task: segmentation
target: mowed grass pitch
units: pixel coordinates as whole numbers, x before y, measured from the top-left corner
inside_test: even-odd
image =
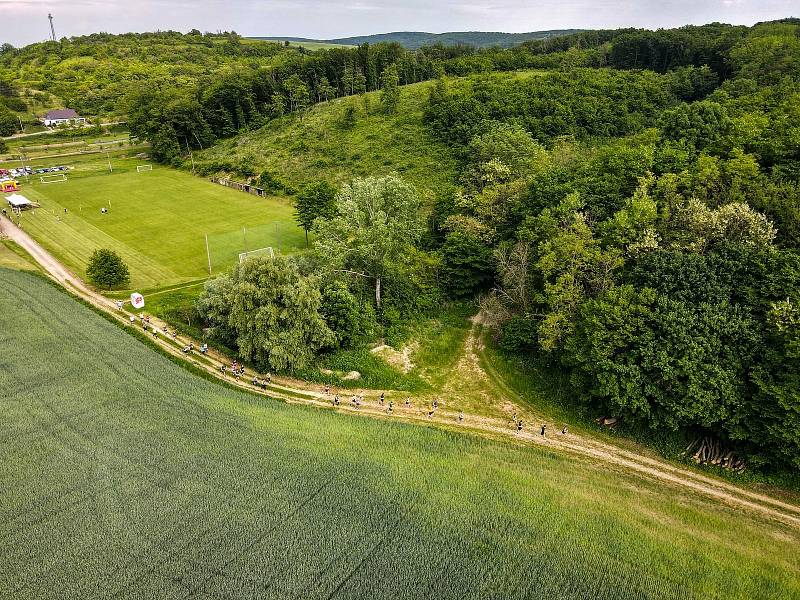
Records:
[[[799,531],[752,519],[748,514],[579,459],[433,429],[291,406],[229,389],[190,374],[35,275],[0,269],[0,348],[4,349],[0,374],[0,591],[13,598],[406,598],[800,598]]]
[[[207,180],[167,167],[154,165],[152,171],[137,174],[136,165],[145,162],[137,159],[112,159],[114,173],[109,173],[104,158],[78,162],[65,183],[42,184],[36,176],[20,190],[28,198],[41,204],[43,208],[22,214],[22,227],[70,268],[83,276],[89,258],[95,249],[105,247],[118,251],[130,268],[132,288],[147,289],[166,286],[209,276],[205,240],[208,234],[213,274],[221,273],[237,262],[239,253],[269,246],[280,248],[285,254],[305,247],[305,236],[293,219],[293,208],[287,199],[261,198],[213,184]],[[50,159],[47,164],[62,164],[56,159]],[[103,207],[110,208],[107,214],[100,213]]]

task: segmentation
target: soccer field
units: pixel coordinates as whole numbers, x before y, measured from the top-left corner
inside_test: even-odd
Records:
[[[800,597],[799,531],[695,495],[577,457],[418,426],[284,404],[227,388],[190,374],[38,277],[0,268],[0,338],[11,351],[0,357],[0,440],[0,596],[12,598],[124,598],[481,599],[485,598],[618,599],[783,599]]]
[[[208,277],[207,234],[213,274],[217,274],[235,264],[240,253],[269,246],[288,253],[304,248],[305,237],[293,218],[293,209],[288,199],[261,198],[213,184],[207,180],[167,167],[154,165],[152,171],[137,172],[136,166],[144,163],[135,159],[113,159],[114,172],[109,174],[104,158],[77,162],[65,182],[43,184],[36,175],[27,183],[23,181],[22,194],[41,205],[40,209],[22,213],[22,226],[46,248],[69,267],[82,275],[91,254],[97,248],[106,247],[118,251],[130,268],[132,288],[151,289]],[[63,164],[51,158],[50,164]]]

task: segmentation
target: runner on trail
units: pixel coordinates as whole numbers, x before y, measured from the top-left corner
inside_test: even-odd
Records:
[[[334,406],[338,406],[340,402],[340,398],[338,394],[337,393],[334,397],[333,404],[334,402]]]
[[[433,403],[433,408],[434,410],[438,409],[438,399],[435,399]]]
[[[520,419],[518,422],[517,420],[517,431],[520,432],[521,432],[523,427],[523,423]]]
[[[393,402],[391,399],[388,404],[388,412],[391,413],[393,412]]]
[[[410,397],[407,397],[405,401],[405,405],[406,407],[410,407],[411,404]]]
[[[330,387],[329,383],[328,385],[327,383],[325,386],[325,394],[328,395],[329,395]]]
[[[541,429],[541,436],[545,436],[546,430],[546,424],[542,424]]]
[[[517,414],[518,413],[514,412],[512,417],[512,421],[516,422],[517,420]]]
[[[271,375],[269,372],[267,375],[267,381],[270,385],[271,383]]]
[[[256,375],[254,374],[252,381],[252,385],[257,387],[259,385],[259,381]]]
[[[383,405],[384,403],[385,397],[385,393],[383,392],[381,392],[380,399],[380,404]]]
[[[432,418],[432,417],[434,413],[434,411],[432,410],[428,412],[428,417],[431,418]]]
[[[566,435],[568,432],[568,427],[565,425],[562,430],[562,435]]]
[[[267,387],[266,379],[261,381],[261,386],[262,390],[266,391]]]
[[[136,316],[132,315],[130,317],[130,322],[132,325],[135,324],[135,317]]]
[[[464,415],[463,411],[460,411],[458,417],[458,419],[459,423],[463,422],[464,416]]]

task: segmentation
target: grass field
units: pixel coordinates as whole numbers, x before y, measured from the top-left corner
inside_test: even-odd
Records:
[[[422,191],[432,193],[456,178],[456,160],[451,149],[431,136],[422,122],[422,114],[431,83],[421,83],[401,87],[401,100],[396,114],[386,115],[380,110],[378,92],[366,94],[370,107],[369,115],[365,113],[363,100],[358,98],[342,98],[313,106],[302,120],[293,115],[272,121],[261,129],[226,140],[203,152],[194,154],[197,162],[226,160],[253,165],[259,171],[267,169],[281,181],[295,188],[323,178],[339,184],[353,177],[384,174],[398,172]],[[352,130],[341,127],[342,117],[347,106],[354,103],[359,107],[358,117]]]
[[[22,226],[59,259],[79,274],[83,274],[90,255],[96,248],[105,247],[117,250],[130,267],[132,288],[150,289],[208,277],[208,261],[204,237],[208,235],[213,274],[217,274],[235,264],[240,252],[271,246],[288,253],[304,247],[304,235],[294,222],[292,206],[287,200],[260,198],[213,184],[208,181],[174,169],[157,165],[149,172],[137,173],[136,166],[145,162],[135,158],[112,158],[113,173],[108,172],[105,156],[72,158],[73,168],[66,183],[41,184],[36,176],[21,191],[26,197],[41,204],[41,209],[22,213]],[[32,164],[61,164],[68,161],[53,159]],[[107,214],[100,213],[103,206],[109,209]]]
[[[228,389],[190,374],[36,276],[0,268],[0,347],[15,350],[3,353],[0,374],[0,490],[0,588],[7,597],[103,598],[107,597],[300,598],[670,598],[800,598],[799,532],[661,485],[568,456],[432,429],[287,405]]]

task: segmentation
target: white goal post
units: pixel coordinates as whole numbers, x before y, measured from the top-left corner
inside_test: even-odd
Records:
[[[152,166],[151,164],[148,164],[144,165],[137,165],[137,173],[145,172],[148,171],[152,171]]]
[[[274,258],[274,251],[272,247],[268,247],[264,248],[258,249],[252,251],[241,253],[239,255],[239,263],[241,263],[248,258],[260,256],[266,256],[270,258]]]
[[[40,177],[40,182],[43,184],[65,182],[68,180],[66,174],[60,173],[61,174],[48,175],[44,175]]]

